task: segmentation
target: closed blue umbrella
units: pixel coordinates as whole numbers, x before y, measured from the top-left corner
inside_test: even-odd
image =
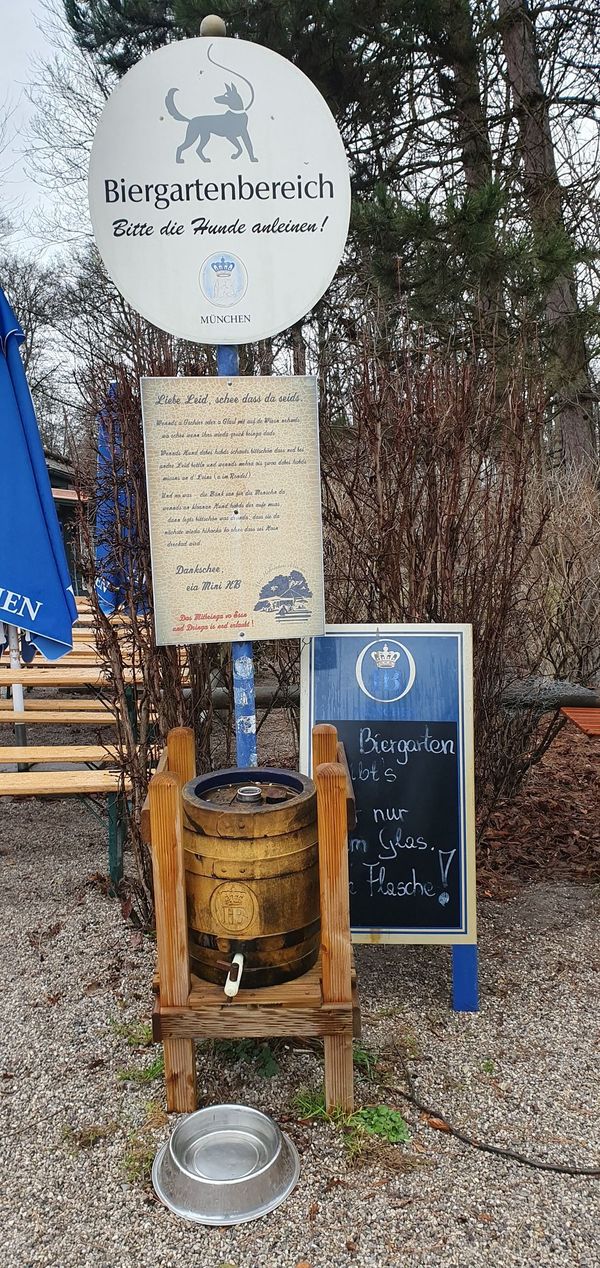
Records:
[[[115,502],[115,483],[122,485],[122,481],[115,480],[117,466],[120,462],[121,443],[116,410],[116,383],[111,382],[105,407],[98,416],[97,461],[97,493],[95,535],[96,578],[95,585],[99,605],[104,615],[111,615],[124,601],[126,594],[126,580],[115,561],[114,538],[117,509],[124,510],[124,492],[121,486]]]
[[[95,541],[96,576],[95,587],[100,608],[108,617],[120,607],[128,610],[132,594],[138,615],[146,612],[148,604],[144,579],[140,577],[136,557],[136,541],[133,491],[129,490],[124,468],[123,440],[117,405],[117,384],[110,382],[106,403],[98,416]]]
[[[60,529],[32,401],[19,349],[25,335],[0,287],[0,441],[2,448],[0,467],[0,506],[2,510],[2,531],[0,535],[0,620],[7,628],[12,651],[17,647],[16,629],[26,631],[30,641],[50,660],[58,659],[72,649],[72,628],[77,612]]]

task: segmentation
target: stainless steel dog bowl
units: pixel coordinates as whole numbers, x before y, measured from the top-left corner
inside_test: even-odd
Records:
[[[165,1205],[182,1218],[208,1225],[229,1225],[253,1220],[267,1214],[283,1202],[295,1186],[300,1171],[298,1155],[293,1143],[270,1117],[254,1109],[239,1105],[216,1105],[199,1110],[182,1120],[156,1156],[153,1167],[152,1178],[155,1191]]]

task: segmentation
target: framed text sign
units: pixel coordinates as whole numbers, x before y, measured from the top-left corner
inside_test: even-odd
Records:
[[[324,631],[323,573],[316,379],[308,377],[253,377],[145,378],[141,382],[156,632],[157,643],[163,645],[296,637]]]
[[[349,838],[351,924],[354,942],[399,942],[476,943],[471,627],[434,625],[372,626],[328,626],[325,635],[304,644],[302,667],[302,770],[309,772],[309,737],[314,723],[332,722],[345,746],[356,797],[357,823]]]

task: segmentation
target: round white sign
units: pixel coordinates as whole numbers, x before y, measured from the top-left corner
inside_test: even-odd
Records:
[[[142,59],[120,81],[103,110],[93,143],[89,177],[89,202],[96,243],[111,278],[131,305],[156,326],[194,342],[238,344],[273,336],[303,317],[321,297],[334,275],[345,247],[350,211],[350,187],[347,160],[338,128],[322,96],[302,72],[275,52],[246,41],[206,37],[173,43]]]

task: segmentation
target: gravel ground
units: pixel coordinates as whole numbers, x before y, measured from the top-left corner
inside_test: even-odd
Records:
[[[431,1125],[391,1088],[406,1088],[403,1066],[408,1064],[418,1097],[467,1133],[540,1159],[600,1168],[598,981],[598,890],[562,884],[532,886],[504,904],[485,901],[480,908],[482,1009],[478,1015],[453,1015],[449,1006],[450,959],[447,948],[356,948],[363,1018],[363,1045],[381,1057],[380,1074],[391,1086],[385,1089],[357,1074],[358,1103],[385,1103],[405,1111],[412,1137],[407,1145],[378,1144],[353,1164],[337,1127],[300,1122],[290,1111],[290,1097],[300,1086],[318,1088],[323,1070],[319,1052],[290,1042],[275,1050],[280,1073],[262,1078],[254,1061],[198,1047],[201,1101],[243,1100],[283,1119],[301,1154],[301,1179],[291,1198],[267,1219],[228,1230],[211,1230],[181,1222],[156,1202],[144,1176],[152,1156],[169,1132],[161,1078],[150,1078],[159,1049],[140,1044],[139,1024],[149,1021],[153,944],[123,924],[117,903],[107,898],[98,875],[106,871],[106,831],[78,802],[59,800],[0,803],[2,888],[0,929],[3,1018],[0,1060],[3,1123],[0,1137],[2,1265],[8,1268],[295,1268],[370,1268],[406,1264],[440,1268],[523,1265],[595,1268],[600,1262],[597,1179],[550,1174],[472,1149]],[[122,1075],[130,1070],[147,1072],[147,1083]]]

